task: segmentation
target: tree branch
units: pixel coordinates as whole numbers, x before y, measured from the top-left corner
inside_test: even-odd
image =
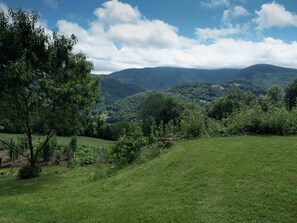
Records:
[[[3,140],[0,139],[0,142],[7,146],[12,150],[18,153],[28,159],[30,163],[30,157],[26,155],[22,152],[12,146],[8,143]]]

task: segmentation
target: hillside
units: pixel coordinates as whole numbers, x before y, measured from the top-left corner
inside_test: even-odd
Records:
[[[201,105],[207,104],[219,97],[221,97],[236,91],[249,92],[254,93],[252,94],[258,95],[265,94],[265,90],[263,87],[255,85],[249,82],[243,81],[233,81],[223,84],[199,83],[193,83],[178,85],[171,88],[166,91],[169,92],[177,96],[181,96],[189,100],[197,103]]]
[[[241,80],[248,81],[255,84],[268,88],[274,85],[278,85],[282,88],[286,87],[288,83],[297,78],[297,69],[294,69],[281,67],[265,64],[257,64],[259,65],[254,65],[238,71],[234,74],[233,75],[226,78],[225,81],[236,80]]]
[[[268,222],[291,223],[297,222],[297,189],[297,162],[297,142],[296,137],[265,137],[245,136],[241,137],[207,138],[179,143],[170,151],[162,156],[142,165],[132,166],[121,171],[113,177],[96,181],[91,180],[95,169],[91,167],[72,169],[67,169],[63,167],[53,167],[53,169],[45,169],[45,173],[39,178],[23,181],[17,180],[13,176],[0,178],[0,222],[118,222],[178,222],[182,223],[195,222],[224,222],[228,223],[249,222]]]
[[[193,82],[213,82],[217,83],[225,79],[238,71],[237,69],[219,69],[215,70],[199,69],[183,68],[161,67],[155,68],[129,69],[113,73],[108,76],[121,81],[132,84],[144,89],[149,90],[156,90],[168,88],[173,86],[177,84]]]
[[[240,91],[247,92],[251,92],[257,95],[265,94],[265,89],[259,86],[257,86],[245,81],[233,81],[223,84],[200,83],[199,82],[177,85],[165,90],[157,92],[174,97],[182,103],[185,102],[193,102],[198,104],[202,106],[208,105],[211,101],[217,98],[228,94],[232,92]],[[121,100],[117,101],[111,105],[107,105],[105,109],[108,113],[109,121],[111,122],[115,122],[123,120],[133,120],[137,119],[137,109],[140,104],[152,91],[148,91],[135,94]]]
[[[144,91],[143,89],[132,84],[122,82],[113,78],[105,76],[100,76],[99,75],[100,79],[101,90],[103,94],[103,100],[105,104],[110,104],[116,101],[127,97],[134,94]]]
[[[279,85],[282,89],[291,81],[297,78],[297,69],[286,68],[265,64],[258,64],[242,69],[220,69],[212,70],[202,69],[180,68],[161,67],[153,68],[133,69],[129,69],[112,73],[107,77],[116,79],[124,83],[128,83],[137,86],[141,89],[152,90],[157,90],[169,88],[175,85],[187,83],[199,82],[212,83],[225,83],[229,81],[236,81],[241,80],[250,82],[254,84],[268,88],[274,85]]]

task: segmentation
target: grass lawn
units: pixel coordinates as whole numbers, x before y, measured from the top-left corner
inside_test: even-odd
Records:
[[[94,167],[79,168],[69,170],[63,167],[53,167],[45,169],[45,174],[39,178],[30,180],[17,180],[14,176],[0,177],[0,222],[147,222],[263,222],[297,222],[297,137],[266,137],[244,136],[242,137],[210,138],[181,142],[166,154],[147,163],[127,168],[110,178],[100,180],[95,182],[90,180],[94,171]]]
[[[104,147],[108,147],[112,145],[115,142],[101,139],[88,137],[83,136],[79,136],[78,135],[77,140],[78,145],[86,145],[94,147],[98,147],[100,146]],[[12,138],[16,139],[22,135],[18,134],[14,134],[0,133],[0,139],[5,140],[9,140]],[[62,144],[66,145],[69,144],[71,137],[64,137],[58,136],[57,139],[58,144]],[[38,141],[38,138],[44,139],[44,136],[39,136],[35,135],[34,137],[34,141]]]

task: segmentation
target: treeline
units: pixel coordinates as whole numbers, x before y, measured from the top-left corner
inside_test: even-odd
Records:
[[[139,122],[133,122],[124,129],[118,140],[106,157],[107,157],[104,168],[99,168],[96,174],[96,178],[100,178],[112,175],[118,169],[131,164],[144,162],[153,158],[164,152],[175,142],[182,139],[189,139],[204,136],[220,136],[250,134],[268,134],[285,135],[297,133],[297,110],[296,106],[297,88],[297,80],[296,80],[286,87],[283,97],[281,89],[277,86],[272,86],[265,95],[257,96],[251,93],[237,92],[231,93],[214,101],[207,108],[202,108],[193,103],[180,103],[175,98],[158,93],[153,93],[146,98],[140,105],[138,110]]]

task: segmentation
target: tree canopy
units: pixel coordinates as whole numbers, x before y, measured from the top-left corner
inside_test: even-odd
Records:
[[[44,27],[38,25],[39,15],[34,12],[28,12],[21,10],[15,11],[9,10],[8,14],[0,10],[0,90],[0,123],[3,125],[10,125],[17,126],[26,136],[28,153],[25,151],[18,151],[27,157],[32,167],[36,165],[38,155],[58,129],[68,129],[74,132],[80,122],[80,117],[84,110],[98,100],[99,87],[98,82],[94,81],[91,75],[93,64],[87,60],[83,53],[74,53],[73,48],[77,41],[76,36],[67,37],[54,32],[50,34],[46,33]],[[40,129],[47,137],[37,148],[33,146],[32,139],[33,132],[36,128]]]

